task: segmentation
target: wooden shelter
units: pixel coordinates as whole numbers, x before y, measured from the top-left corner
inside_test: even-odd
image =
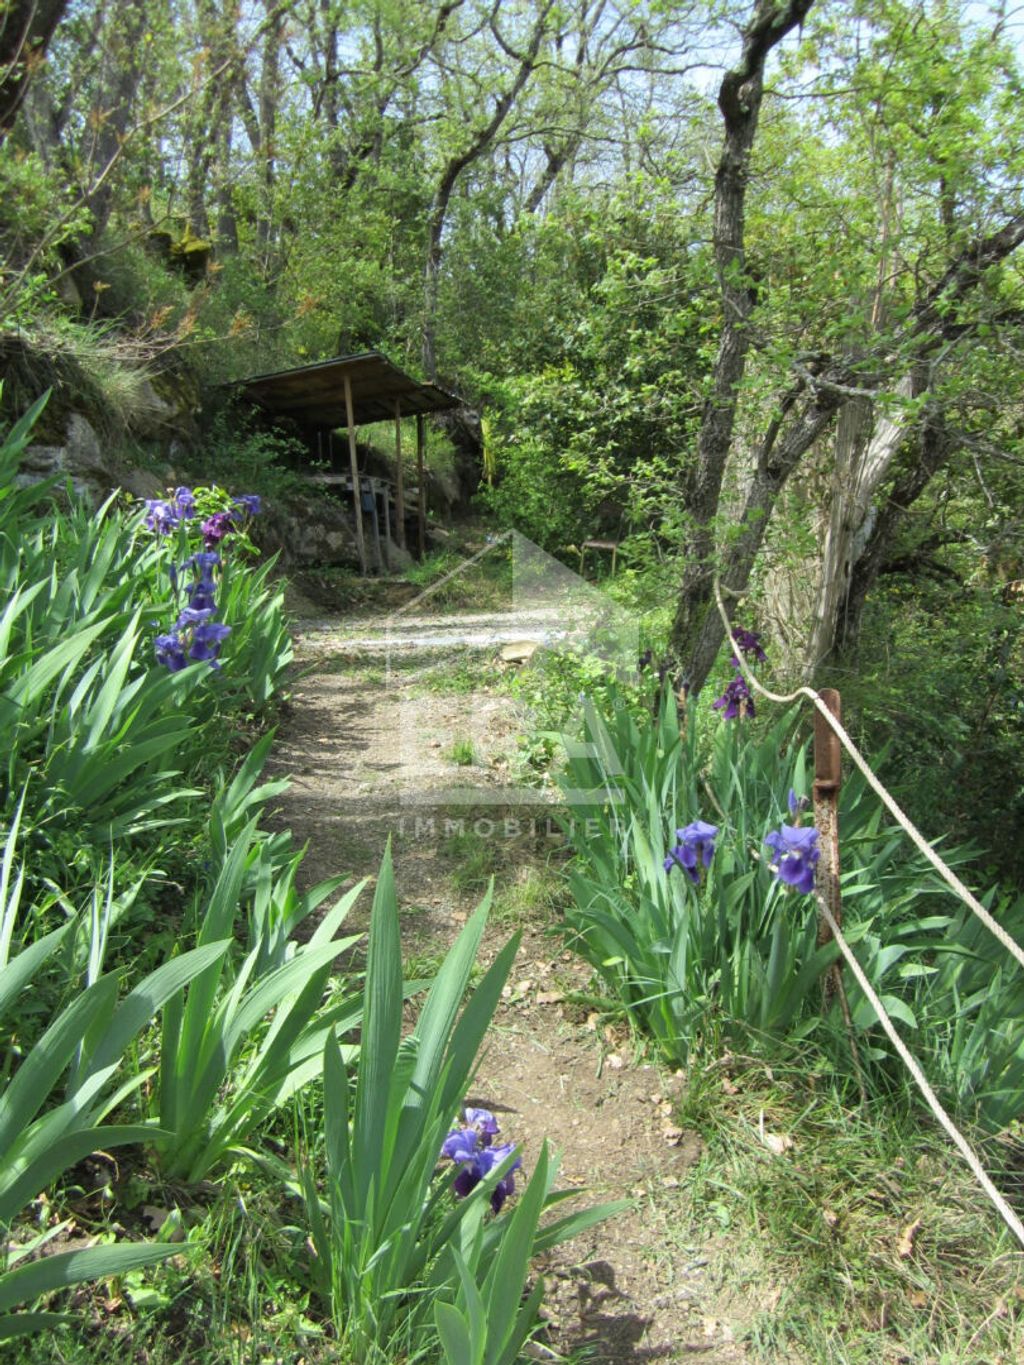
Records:
[[[292,418],[310,437],[312,447],[334,467],[333,432],[344,427],[348,436],[349,472],[320,476],[320,481],[339,484],[352,490],[357,545],[362,572],[368,571],[363,512],[370,512],[378,567],[383,568],[379,528],[381,509],[385,525],[385,540],[390,539],[391,491],[385,482],[359,472],[355,431],[358,426],[389,420],[395,421],[396,465],[394,487],[394,516],[397,544],[405,549],[405,496],[401,444],[401,418],[415,415],[417,423],[418,521],[419,551],[424,553],[426,512],[424,459],[426,414],[458,407],[461,400],[439,386],[414,380],[379,351],[370,351],[240,380],[233,386],[271,416]]]

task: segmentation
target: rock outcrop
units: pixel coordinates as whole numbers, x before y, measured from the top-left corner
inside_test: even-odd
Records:
[[[97,507],[113,490],[121,488],[138,498],[160,497],[164,493],[159,477],[148,471],[130,467],[108,451],[87,419],[78,412],[68,416],[65,439],[62,445],[30,445],[23,455],[16,483],[22,487],[56,477],[60,490],[69,482],[73,492]]]
[[[337,566],[360,567],[354,531],[349,514],[341,503],[330,498],[290,494],[281,502],[265,501],[263,514],[253,526],[253,538],[265,553],[280,552],[280,565],[288,570],[318,566]]]

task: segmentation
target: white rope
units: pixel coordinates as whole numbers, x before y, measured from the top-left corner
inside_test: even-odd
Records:
[[[921,1068],[900,1037],[879,998],[848,944],[825,899],[816,893],[819,911],[830,929],[850,969],[876,1013],[880,1024],[911,1074],[936,1118],[958,1149],[976,1178],[1012,1232],[1024,1248],[1024,1226],[990,1178],[967,1140],[953,1122],[934,1093]]]
[[[788,704],[803,697],[809,699],[824,717],[870,786],[917,848],[933,866],[942,878],[982,922],[1023,969],[1024,950],[991,915],[932,847],[879,780],[840,721],[833,715],[817,693],[804,685],[789,694],[774,694],[760,683],[746,662],[732,631],[722,598],[720,585],[716,577],[714,584],[716,602],[741,672],[747,682],[758,694],[775,703]]]

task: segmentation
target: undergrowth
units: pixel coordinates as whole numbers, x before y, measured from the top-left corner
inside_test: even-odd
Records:
[[[756,1359],[847,1365],[998,1365],[1018,1361],[1024,1351],[1024,1256],[944,1136],[904,1097],[889,1096],[862,1111],[851,1094],[837,1087],[828,1060],[803,1053],[780,1056],[776,1050],[770,1060],[726,1053],[691,1066],[677,1111],[678,1122],[700,1134],[703,1152],[683,1183],[689,1229],[711,1239],[719,1272],[731,1288],[759,1305],[746,1327],[746,1340]],[[1020,1152],[992,1142],[984,1153],[986,1163],[1007,1189],[1020,1186]]]

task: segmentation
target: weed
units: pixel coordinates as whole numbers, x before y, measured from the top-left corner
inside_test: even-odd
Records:
[[[466,737],[460,737],[454,740],[448,755],[449,759],[458,766],[472,766],[478,762],[478,756],[473,741]]]
[[[451,881],[457,891],[479,891],[485,887],[498,866],[502,853],[496,842],[470,828],[450,835],[443,839],[439,850],[443,858],[452,864]]]
[[[558,906],[565,898],[564,882],[547,867],[523,864],[511,881],[503,885],[497,892],[492,911],[492,922],[505,927],[517,927],[532,923],[549,923],[555,918]]]

